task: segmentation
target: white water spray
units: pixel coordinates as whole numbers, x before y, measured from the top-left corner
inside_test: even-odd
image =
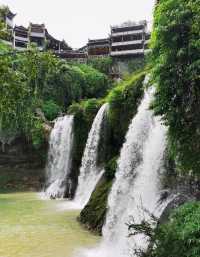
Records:
[[[107,214],[106,223],[103,229],[103,235],[108,241],[116,239],[117,235],[116,231],[117,227],[116,226],[121,223],[122,214],[125,214],[127,210],[129,202],[135,187],[136,178],[137,174],[136,170],[143,164],[144,160],[144,154],[146,143],[153,125],[153,119],[151,111],[148,109],[150,103],[152,99],[152,91],[149,90],[145,95],[143,100],[138,110],[137,114],[132,121],[130,125],[127,133],[125,142],[121,150],[120,157],[118,161],[118,165],[113,186],[108,199],[108,206],[109,210]],[[127,232],[127,227],[125,227],[125,228]]]
[[[109,245],[112,249],[113,256],[129,256],[133,254],[133,250],[146,250],[147,246],[148,246],[147,239],[144,235],[138,235],[128,238],[128,230],[127,223],[132,222],[139,224],[144,220],[150,220],[150,214],[152,214],[156,217],[159,217],[162,212],[164,206],[157,206],[160,198],[160,181],[159,172],[163,165],[162,164],[165,146],[165,129],[156,118],[149,131],[149,135],[143,147],[142,162],[137,166],[132,166],[132,171],[127,174],[126,155],[127,148],[126,147],[126,142],[122,150],[118,168],[116,176],[116,180],[113,186],[108,202],[109,210],[107,216],[106,223],[104,227],[103,232],[106,243],[109,242]],[[117,244],[119,246],[117,250],[115,246]]]
[[[105,224],[103,228],[103,239],[101,244],[97,249],[81,250],[80,256],[95,257],[120,257],[135,256],[134,250],[141,249],[146,250],[148,245],[147,238],[143,235],[139,235],[128,237],[128,226],[125,224],[131,221],[139,223],[144,219],[149,219],[149,212],[159,217],[164,208],[164,204],[159,206],[157,205],[160,198],[160,184],[159,173],[163,165],[163,159],[166,141],[166,128],[162,126],[158,118],[154,118],[152,112],[148,109],[150,103],[153,98],[153,92],[150,88],[145,94],[143,101],[142,101],[137,114],[133,119],[126,136],[126,140],[122,148],[119,160],[114,183],[108,199],[108,210]]]
[[[46,196],[52,198],[60,198],[64,197],[67,181],[67,175],[69,174],[71,167],[71,155],[73,143],[73,115],[66,115],[66,116],[58,118],[52,131],[50,136],[49,145],[48,160],[46,170],[46,175],[47,179],[46,183],[48,187],[45,192]]]
[[[102,125],[103,121],[108,109],[108,104],[104,104],[100,109],[97,114],[94,120],[90,131],[88,137],[82,160],[82,162],[80,170],[80,174],[78,180],[78,185],[77,190],[75,196],[74,203],[81,209],[86,205],[96,185],[104,172],[104,170],[101,170],[97,165],[98,149],[100,138]]]

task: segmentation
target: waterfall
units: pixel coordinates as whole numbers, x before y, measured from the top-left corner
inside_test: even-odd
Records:
[[[166,142],[166,128],[160,123],[159,119],[154,117],[152,113],[149,109],[149,105],[153,98],[154,91],[151,88],[146,91],[143,99],[138,109],[138,113],[133,119],[130,125],[127,133],[125,142],[121,150],[120,156],[114,182],[108,200],[108,209],[105,224],[103,228],[103,238],[100,246],[94,249],[82,250],[79,256],[114,257],[121,257],[136,256],[133,250],[143,249],[145,251],[148,245],[147,238],[143,235],[139,235],[128,237],[128,227],[126,224],[132,221],[139,223],[144,219],[149,219],[150,212],[159,217],[164,208],[164,205],[158,205],[161,191],[160,178],[160,172],[162,171],[164,154]]]
[[[125,224],[132,222],[138,224],[143,220],[149,220],[151,212],[154,216],[159,217],[162,212],[163,206],[158,206],[158,202],[160,198],[160,193],[159,172],[163,165],[162,164],[165,146],[165,129],[156,118],[153,122],[151,128],[150,128],[148,137],[143,146],[143,151],[139,165],[131,162],[126,157],[126,153],[128,146],[128,141],[124,144],[119,161],[116,179],[109,197],[108,204],[109,210],[107,216],[106,223],[103,229],[103,234],[106,241],[113,246],[119,243],[119,247],[117,250],[113,247],[113,252],[119,256],[130,256],[133,250],[140,250],[138,249],[146,250],[147,245],[147,238],[143,235],[138,235],[128,238],[128,229]],[[128,172],[127,164],[126,162],[132,166],[132,170]]]
[[[117,169],[113,186],[108,199],[108,208],[109,210],[107,214],[106,223],[103,229],[103,235],[108,241],[115,240],[118,235],[116,229],[118,229],[118,225],[124,226],[123,222],[121,222],[122,215],[127,215],[126,211],[130,202],[131,197],[135,195],[135,184],[137,177],[141,175],[141,171],[138,175],[136,171],[140,168],[144,161],[144,154],[146,143],[153,125],[153,117],[151,112],[148,108],[152,97],[152,88],[147,92],[146,92],[143,100],[138,110],[137,115],[133,119],[130,125],[127,133],[125,142],[121,150],[120,157],[118,161]],[[134,204],[130,207],[133,209]],[[126,232],[128,227],[125,227]]]
[[[100,109],[97,114],[94,120],[90,131],[88,137],[81,164],[80,173],[78,180],[78,185],[74,201],[79,208],[82,209],[87,203],[96,185],[104,172],[105,171],[97,166],[98,149],[100,138],[102,125],[103,121],[108,109],[108,104],[104,104]]]
[[[60,117],[56,120],[55,125],[50,135],[49,146],[48,158],[46,170],[46,183],[47,187],[45,193],[48,197],[53,198],[60,198],[64,197],[65,192],[67,183],[67,175],[69,174],[71,167],[71,155],[73,143],[73,115],[67,115],[63,117]]]

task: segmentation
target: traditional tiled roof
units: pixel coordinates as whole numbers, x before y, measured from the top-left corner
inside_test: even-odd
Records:
[[[44,33],[45,29],[45,25],[43,24],[36,24],[30,23],[29,28],[31,32],[40,33]]]
[[[9,10],[11,9],[8,9],[8,11],[6,15],[9,19],[12,19],[17,15],[15,14],[14,13]]]
[[[28,29],[23,26],[15,26],[14,29],[14,31],[23,31],[28,33]]]

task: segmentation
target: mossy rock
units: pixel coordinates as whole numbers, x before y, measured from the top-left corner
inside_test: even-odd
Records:
[[[122,82],[110,92],[106,100],[108,101],[110,107],[109,110],[109,120],[111,132],[110,139],[110,144],[112,147],[111,151],[113,154],[112,156],[108,156],[111,158],[116,155],[118,155],[122,145],[131,120],[137,112],[137,109],[143,96],[144,90],[143,83],[145,76],[145,72],[141,72],[132,76],[127,80]]]
[[[107,180],[105,176],[103,176],[101,180],[100,180],[91,196],[91,197],[88,203],[82,211],[81,211],[79,219],[81,223],[83,223],[88,229],[98,233],[99,234],[101,234],[102,227],[104,223],[106,215],[107,207],[107,200],[112,184],[112,180]]]
[[[98,111],[101,106],[101,103],[96,99],[88,99],[87,101],[83,101],[79,103],[75,103],[70,106],[68,110],[68,114],[70,114],[74,115],[74,143],[72,157],[73,155],[72,162],[72,169],[70,175],[71,181],[72,179],[73,188],[71,194],[72,195],[66,195],[66,197],[68,197],[73,198],[76,188],[78,181],[79,171],[84,150],[90,129],[92,125],[92,123]]]

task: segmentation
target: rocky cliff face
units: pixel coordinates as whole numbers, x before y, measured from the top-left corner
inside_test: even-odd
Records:
[[[46,157],[47,145],[43,145],[42,149],[35,150],[25,138],[19,137],[10,143],[3,146],[0,142],[0,190],[24,190],[40,190],[42,186],[44,179],[44,171],[45,161]]]

